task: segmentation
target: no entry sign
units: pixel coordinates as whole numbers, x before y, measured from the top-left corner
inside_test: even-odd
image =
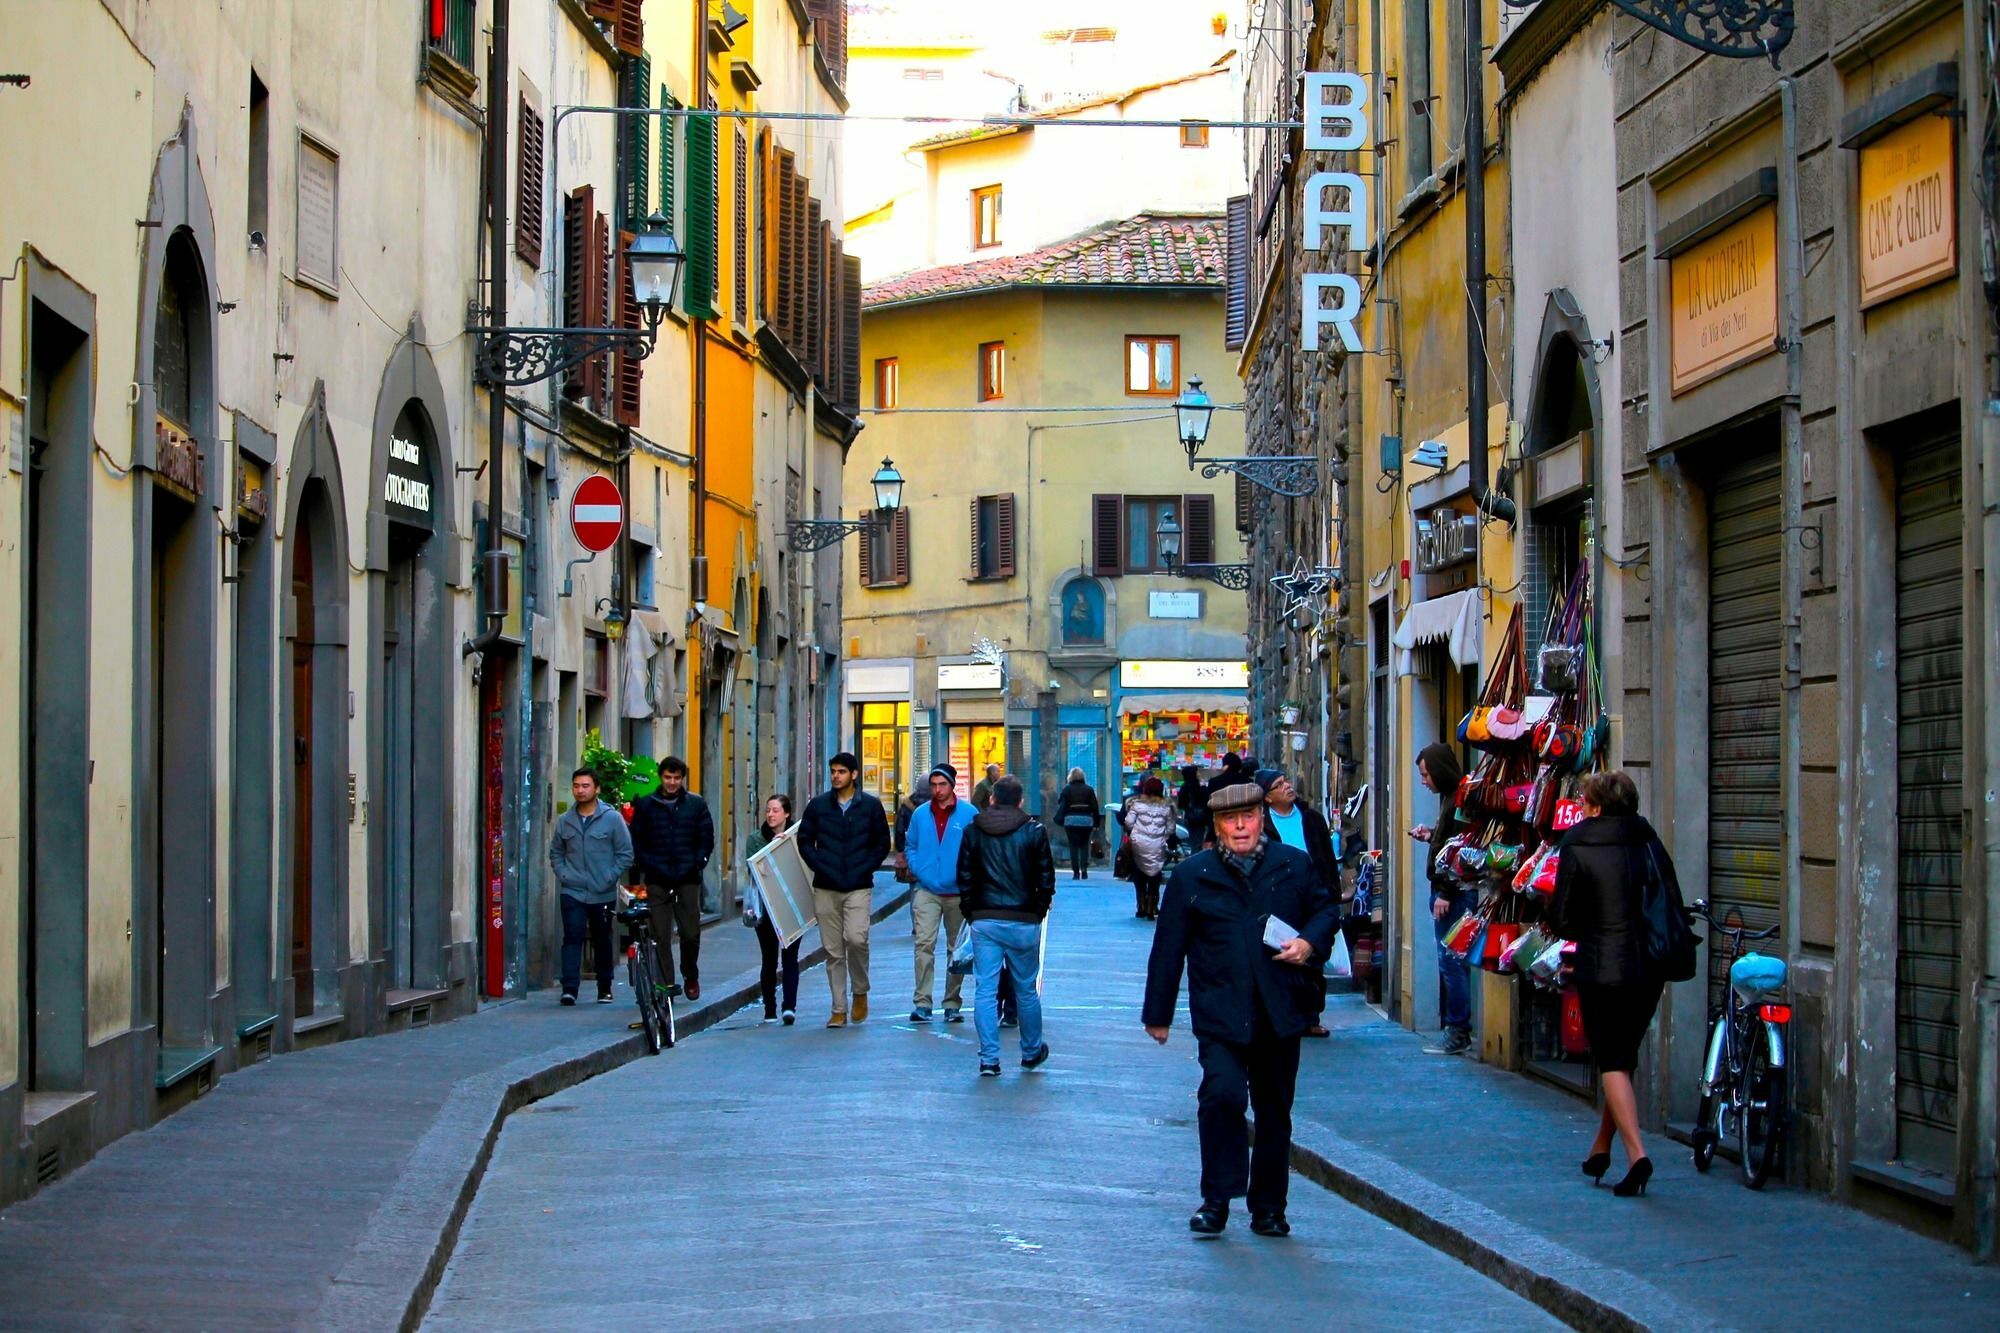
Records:
[[[603,475],[591,475],[580,484],[573,495],[571,510],[572,531],[578,544],[587,551],[600,552],[610,549],[617,541],[623,529],[625,517],[623,499],[615,482]]]

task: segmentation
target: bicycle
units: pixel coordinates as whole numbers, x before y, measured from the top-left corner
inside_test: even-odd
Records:
[[[1711,1013],[1711,1030],[1701,1083],[1701,1100],[1692,1141],[1696,1169],[1706,1172],[1722,1139],[1733,1138],[1737,1144],[1743,1181],[1749,1189],[1762,1189],[1778,1159],[1788,1120],[1785,1031],[1791,1016],[1791,1005],[1774,999],[1787,983],[1783,960],[1743,949],[1743,944],[1776,936],[1777,925],[1755,932],[1716,920],[1706,900],[1697,900],[1688,910],[1690,919],[1706,920],[1711,929],[1711,948],[1718,934],[1727,937],[1733,955],[1724,1002]]]
[[[621,905],[615,916],[626,928],[625,952],[628,963],[628,976],[640,1013],[640,1021],[632,1026],[642,1029],[649,1055],[673,1047],[676,1041],[673,997],[679,993],[679,986],[666,980],[653,931],[645,887],[641,885],[629,891],[621,891]]]

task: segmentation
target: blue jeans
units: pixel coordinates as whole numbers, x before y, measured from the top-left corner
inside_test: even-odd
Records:
[[[1444,915],[1434,919],[1434,930],[1438,945],[1442,1026],[1446,1031],[1471,1033],[1470,965],[1467,959],[1451,952],[1444,947],[1444,937],[1455,923],[1476,905],[1479,895],[1475,888],[1443,894],[1433,893],[1433,901],[1442,897],[1450,904]]]
[[[573,996],[578,993],[585,940],[593,945],[593,965],[599,994],[610,994],[613,978],[612,903],[586,904],[564,893],[559,899],[564,930],[560,967],[560,984],[563,993]]]
[[[1013,979],[1020,1024],[1020,1049],[1024,1057],[1042,1049],[1042,1008],[1036,983],[1040,970],[1040,925],[1032,923],[996,920],[972,921],[976,985],[975,1018],[981,1064],[997,1064],[1000,1058],[998,990],[1003,968]]]

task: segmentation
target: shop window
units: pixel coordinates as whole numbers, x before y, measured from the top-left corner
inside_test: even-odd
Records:
[[[1125,340],[1125,392],[1130,395],[1172,397],[1176,394],[1180,367],[1180,345],[1178,336],[1150,335],[1128,335]]]
[[[862,762],[861,787],[877,796],[892,821],[896,807],[906,793],[910,772],[910,706],[908,702],[868,702],[854,705],[854,720],[858,750]]]
[[[1212,772],[1220,767],[1224,753],[1245,748],[1249,738],[1248,711],[1228,710],[1170,710],[1129,712],[1121,721],[1121,792],[1130,792],[1149,773],[1161,776],[1171,792],[1177,786],[1174,777],[1188,764]]]
[[[1005,386],[1005,343],[996,341],[981,344],[979,348],[978,385],[978,401],[996,401],[1004,398]]]
[[[1001,212],[1002,187],[998,185],[976,188],[972,192],[972,244],[975,249],[994,247],[999,244],[999,227]]]
[[[1065,646],[1087,646],[1104,644],[1106,637],[1106,601],[1103,587],[1096,579],[1079,576],[1065,585],[1061,598],[1061,630]]]
[[[875,363],[875,407],[881,411],[895,410],[900,402],[899,358],[878,358]]]
[[[1191,121],[1183,123],[1179,131],[1181,148],[1205,148],[1209,146],[1209,125],[1203,121]]]

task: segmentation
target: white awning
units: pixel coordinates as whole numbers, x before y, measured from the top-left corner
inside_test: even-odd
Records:
[[[1417,646],[1444,642],[1452,662],[1461,667],[1479,666],[1483,645],[1483,634],[1477,588],[1464,591],[1416,603],[1407,611],[1392,638],[1393,645],[1402,651],[1399,667],[1399,675],[1415,674],[1413,651]]]

